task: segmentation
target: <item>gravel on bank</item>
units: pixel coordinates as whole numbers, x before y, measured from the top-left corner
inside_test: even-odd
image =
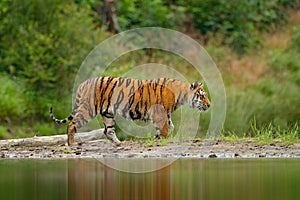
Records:
[[[163,145],[159,142],[154,142],[150,143],[143,140],[131,141],[123,141],[120,146],[115,146],[108,140],[104,139],[100,139],[82,143],[82,144],[69,147],[65,145],[57,145],[37,146],[33,147],[29,146],[0,146],[0,159],[11,158],[9,159],[22,158],[55,159],[58,158],[300,158],[300,143],[296,143],[292,145],[286,145],[279,143],[274,143],[266,145],[261,145],[252,141],[228,142],[217,140],[208,141],[204,140],[171,141]]]

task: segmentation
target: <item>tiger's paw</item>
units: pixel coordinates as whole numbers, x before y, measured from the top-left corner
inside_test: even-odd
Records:
[[[121,144],[121,143],[118,139],[113,141],[112,141],[116,146],[120,146]]]
[[[121,142],[117,142],[119,143],[114,143],[117,147],[121,146]]]
[[[109,138],[116,146],[120,146],[121,144],[121,143],[118,138],[114,135],[114,137],[110,138]]]
[[[82,145],[82,143],[74,142],[70,143],[69,142],[65,143],[65,146],[73,146]]]

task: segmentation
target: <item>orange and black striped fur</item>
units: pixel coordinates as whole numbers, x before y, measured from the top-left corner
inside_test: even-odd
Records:
[[[68,145],[74,144],[74,133],[80,128],[98,115],[102,116],[105,127],[104,134],[116,144],[119,146],[120,142],[116,136],[114,127],[115,123],[114,119],[116,115],[120,115],[129,120],[151,120],[154,124],[157,130],[157,137],[168,135],[168,127],[172,131],[174,127],[170,117],[171,113],[183,104],[188,104],[192,107],[202,111],[207,110],[210,106],[210,102],[207,93],[204,91],[202,83],[188,83],[176,80],[165,78],[161,78],[154,80],[140,80],[128,78],[107,76],[88,79],[78,87],[75,103],[72,112],[68,118],[60,120],[55,118],[52,112],[52,107],[50,107],[50,116],[56,123],[61,124],[73,120],[68,126],[67,132],[68,136]]]

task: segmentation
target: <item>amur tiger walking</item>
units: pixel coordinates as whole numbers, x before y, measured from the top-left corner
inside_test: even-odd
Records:
[[[153,80],[142,80],[119,77],[104,76],[89,79],[80,84],[78,88],[72,113],[66,118],[61,120],[55,118],[52,111],[52,107],[50,107],[50,117],[58,124],[62,124],[71,121],[68,126],[67,130],[68,138],[68,145],[74,144],[74,135],[77,130],[86,124],[98,115],[102,116],[105,128],[104,131],[105,135],[117,145],[120,145],[120,142],[116,136],[114,127],[115,123],[114,119],[117,114],[129,120],[151,120],[155,125],[157,132],[156,137],[164,136],[165,138],[168,134],[168,129],[173,130],[174,126],[171,120],[171,113],[182,105],[186,104],[201,111],[207,110],[210,106],[210,102],[207,93],[204,91],[202,83],[195,82],[191,84],[183,81],[165,78],[161,78]]]

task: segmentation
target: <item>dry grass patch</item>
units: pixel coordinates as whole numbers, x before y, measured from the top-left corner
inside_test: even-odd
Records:
[[[266,62],[256,55],[246,55],[240,58],[236,55],[230,55],[226,56],[226,57],[220,64],[224,70],[231,74],[233,83],[236,86],[240,88],[244,88],[248,86],[256,84],[265,74],[267,70],[267,66]]]

